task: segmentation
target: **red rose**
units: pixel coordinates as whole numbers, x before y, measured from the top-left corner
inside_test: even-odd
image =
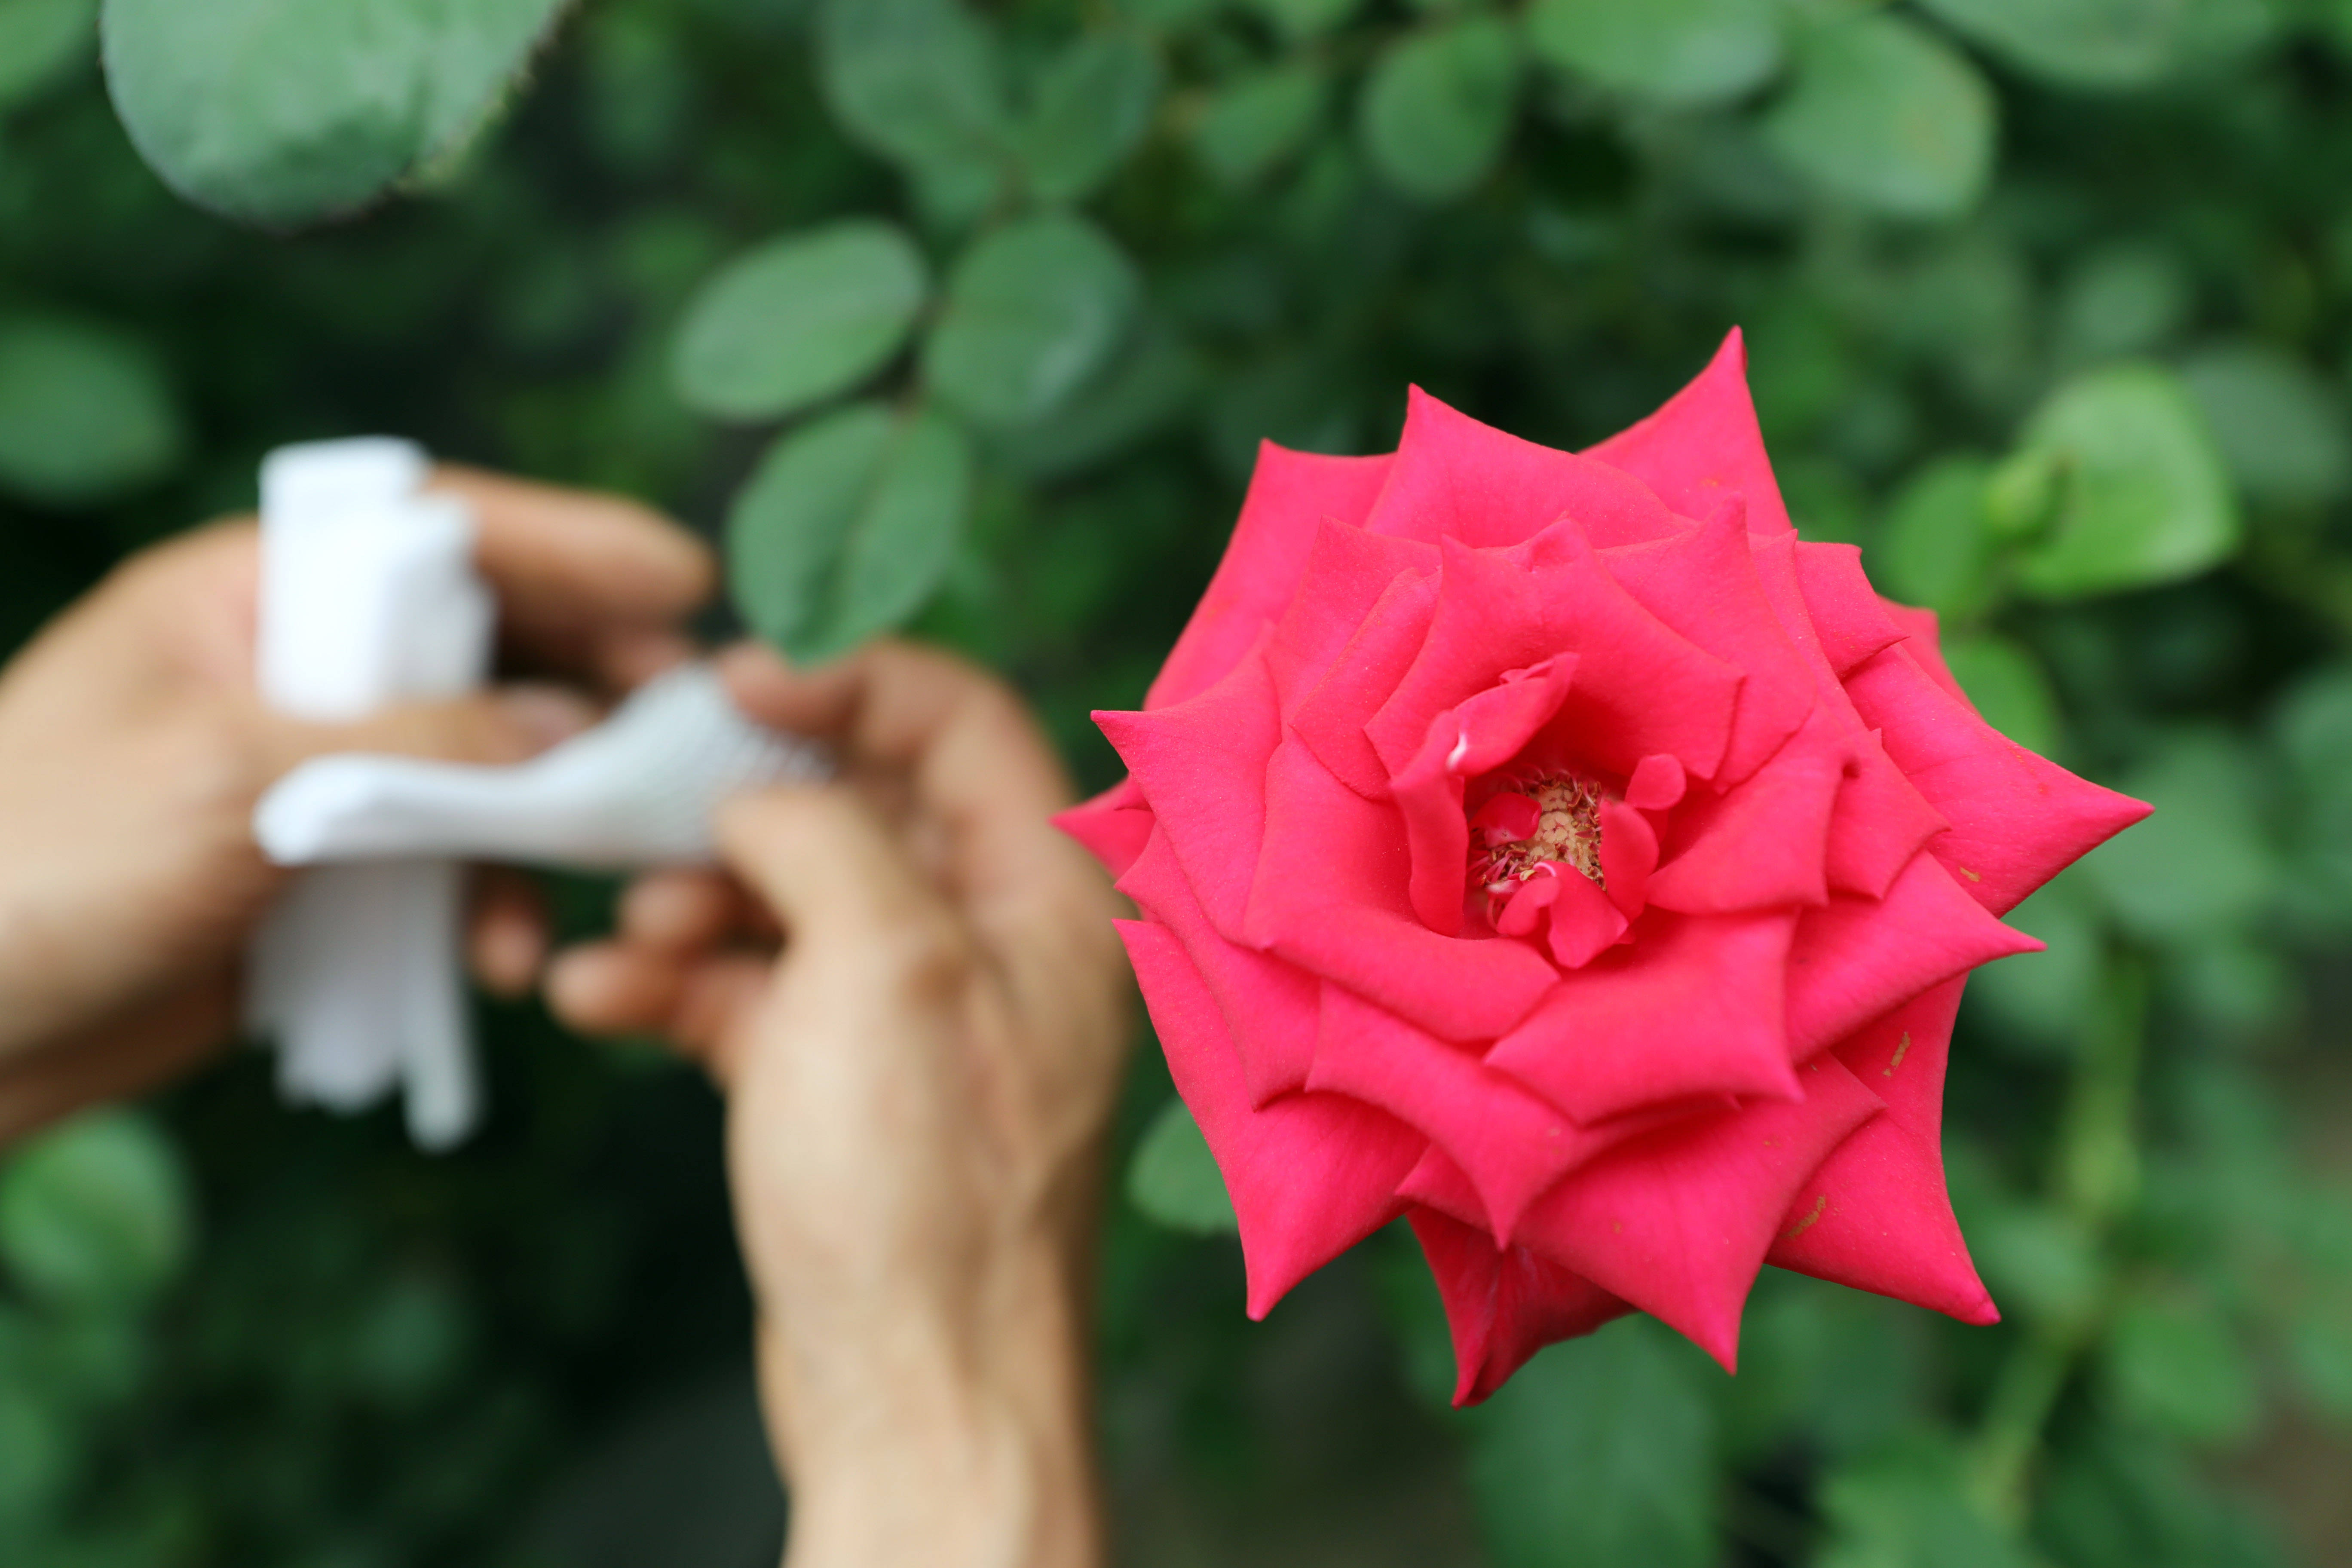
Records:
[[[1112,869],[1146,918],[1121,926],[1177,1085],[1218,1160],[1238,1215],[1255,1318],[1307,1273],[1402,1213],[1411,1219],[1444,1294],[1461,1370],[1457,1401],[1483,1399],[1539,1347],[1637,1309],[1660,1317],[1732,1367],[1744,1299],[1766,1261],[1986,1323],[1998,1316],[1971,1265],[1945,1193],[1938,1130],[1946,1052],[1964,977],[1976,964],[2040,945],[1997,919],[2061,868],[2147,811],[2017,746],[1981,721],[1940,661],[1933,616],[1880,600],[1851,547],[1797,539],[1762,450],[1736,332],[1700,377],[1654,416],[1580,456],[1517,441],[1415,391],[1393,456],[1340,459],[1264,447],[1227,555],[1139,711],[1096,715],[1132,776],[1064,820]]]

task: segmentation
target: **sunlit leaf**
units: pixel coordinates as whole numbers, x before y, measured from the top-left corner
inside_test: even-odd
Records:
[[[114,103],[141,155],[189,200],[248,221],[282,227],[356,207],[476,132],[496,111],[564,7],[564,0],[105,0],[103,18],[107,74]]]
[[[817,30],[818,80],[834,115],[851,136],[881,155],[908,165],[974,162],[993,153],[1002,144],[1008,120],[1001,64],[994,36],[961,0],[824,0]]]
[[[1052,412],[1103,365],[1127,331],[1141,287],[1131,263],[1098,229],[1078,217],[1054,216],[1024,220],[982,237],[959,259],[948,279],[944,308],[924,347],[924,370],[940,396],[978,425],[1015,428]]]
[[[2143,87],[2175,72],[2242,52],[2262,40],[2277,21],[2267,0],[1922,0],[1927,11],[2023,69],[2063,85],[2114,89]]]
[[[1425,201],[1444,201],[1465,194],[1483,179],[1500,153],[1515,116],[1518,68],[1516,37],[1505,22],[1485,17],[1429,27],[1394,41],[1375,64],[1359,101],[1361,138],[1374,167],[1397,189]]]
[[[1527,15],[1528,41],[1540,57],[1616,91],[1670,104],[1696,104],[1735,97],[1761,84],[1778,68],[1781,58],[1781,7],[1772,0],[1536,0]]]
[[[2113,783],[2156,807],[2149,818],[2100,847],[2083,862],[2083,871],[2126,928],[2151,940],[2192,946],[2254,921],[2269,907],[2281,868],[2262,816],[2265,782],[2262,762],[2243,743],[2220,731],[2198,731],[2168,737],[2139,765]]]
[[[1923,219],[1954,216],[1976,205],[1992,169],[1998,108],[1990,86],[1966,57],[1935,35],[1899,16],[1858,12],[1805,28],[1796,37],[1794,85],[1767,113],[1762,127],[1767,141],[1791,166],[1830,194],[1893,216]]]
[[[971,459],[968,438],[955,424],[934,412],[898,413],[879,404],[862,402],[790,432],[772,447],[732,504],[726,534],[731,594],[753,629],[796,661],[814,664],[836,656],[911,616],[940,582],[961,537],[969,505]]]
[[[113,499],[163,478],[178,463],[185,445],[184,426],[161,365],[142,342],[113,329],[66,317],[0,317],[0,491],[52,506],[86,506]]]
[[[1330,93],[1328,69],[1312,59],[1300,59],[1242,76],[1225,84],[1210,98],[1192,132],[1193,150],[1211,174],[1229,186],[1242,186],[1255,180],[1297,150],[1321,119]]]
[[[1028,114],[1016,129],[1014,140],[1032,189],[1046,202],[1067,202],[1085,196],[1109,176],[1135,146],[1148,128],[1160,91],[1162,74],[1158,53],[1131,32],[1097,32],[1078,37],[1050,63],[1038,80]]]
[[[1996,542],[1986,526],[1986,490],[1991,467],[1978,456],[1953,453],[1937,459],[1905,482],[1869,542],[1866,554],[1873,581],[1893,598],[1935,609],[1945,617],[1966,619],[1982,615],[1998,601]]]
[[[2180,364],[2182,380],[2203,414],[2232,477],[2249,500],[2315,507],[2342,497],[2352,485],[2352,437],[2342,399],[2310,368],[2273,348],[2245,343],[2213,347],[2190,356]]]
[[[681,397],[701,412],[724,418],[752,419],[782,416],[857,384],[902,348],[929,291],[927,268],[914,243],[894,226],[867,220],[852,220],[777,239],[735,260],[704,287],[688,310],[674,348],[673,374]]]
[[[173,1143],[152,1121],[135,1111],[111,1110],[86,1113],[52,1128],[12,1151],[0,1173],[0,1262],[26,1289],[58,1301],[95,1304],[138,1302],[168,1282],[186,1260],[193,1242],[193,1210],[187,1176]]]
[[[2050,453],[2062,468],[2062,496],[2051,531],[2021,556],[2019,579],[2027,589],[2047,597],[2068,597],[2154,584],[2196,574],[2227,558],[2238,546],[2241,526],[2236,503],[2208,426],[2177,376],[2153,364],[2126,364],[2093,372],[2060,386],[2028,422],[2021,445]]]
[[[86,60],[96,52],[98,0],[0,0],[0,110],[38,91],[77,60]]]
[[[1822,1484],[1822,1502],[1831,1522],[1832,1542],[1817,1560],[1822,1568],[2032,1568],[2034,1560],[1970,1500],[1962,1458],[1936,1440],[1915,1440],[1867,1456],[1832,1472]]]
[[[1127,1173],[1126,1188],[1131,1201],[1147,1215],[1171,1228],[1206,1234],[1234,1230],[1236,1223],[1229,1194],[1204,1138],[1181,1100],[1171,1099],[1156,1117],[1139,1143]]]

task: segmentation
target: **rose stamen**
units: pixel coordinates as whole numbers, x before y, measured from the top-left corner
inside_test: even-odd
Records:
[[[1598,886],[1605,886],[1599,856],[1601,835],[1598,808],[1602,797],[1597,786],[1568,775],[1546,774],[1520,783],[1490,799],[1473,820],[1472,876],[1492,894],[1505,894],[1548,865],[1570,867]]]

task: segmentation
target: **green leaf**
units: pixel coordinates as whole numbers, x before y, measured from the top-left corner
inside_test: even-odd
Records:
[[[1125,160],[1148,129],[1161,89],[1162,71],[1158,53],[1132,32],[1102,32],[1079,37],[1051,62],[1038,80],[1028,115],[1017,131],[1016,143],[1032,191],[1046,202],[1074,202],[1096,189]]]
[[[1423,28],[1392,42],[1373,67],[1360,100],[1360,132],[1373,165],[1396,189],[1424,201],[1442,202],[1465,194],[1484,178],[1501,153],[1515,114],[1519,71],[1516,40],[1508,25],[1489,16]]]
[[[2105,1276],[2095,1245],[2079,1226],[2062,1213],[2042,1205],[2009,1205],[1969,1218],[1968,1234],[1978,1263],[1997,1299],[2044,1323],[2067,1324],[2085,1321],[2095,1308]]]
[[[1822,1485],[1822,1500],[1832,1527],[1832,1542],[1817,1560],[1821,1568],[2032,1568],[2033,1561],[1969,1500],[1960,1457],[1935,1440],[1914,1440],[1881,1451],[1832,1472]]]
[[[2242,493],[2253,500],[2315,508],[2341,498],[2352,485],[2352,436],[2347,436],[2345,409],[2333,390],[2306,366],[2277,350],[2251,342],[2210,348],[2191,356],[2181,363],[2181,378],[2204,416],[2222,456]]]
[[[976,424],[1015,429],[1054,411],[1105,363],[1124,337],[1141,289],[1131,262],[1097,227],[1076,216],[1047,216],[1012,225],[981,238],[965,252],[950,277],[943,310],[924,348],[924,369],[938,395]]]
[[[1891,216],[1921,219],[1953,217],[1975,205],[1992,170],[1998,108],[1990,88],[1969,60],[1937,37],[1899,16],[1871,13],[1851,15],[1805,29],[1797,37],[1794,86],[1763,118],[1764,139],[1790,165],[1832,194]]]
[[[2258,43],[2275,22],[2263,0],[1922,0],[1927,11],[2024,70],[2063,85],[2118,90],[2144,86],[2182,68],[2242,52]]]
[[[1997,552],[1986,523],[1986,495],[1991,467],[1975,455],[1953,454],[1937,458],[1911,478],[1898,492],[1867,549],[1872,578],[1883,590],[1897,599],[1931,608],[1947,617],[1964,620],[1981,616],[1998,602],[1999,589],[1994,572]]]
[[[2198,730],[2168,737],[2115,786],[2154,805],[2151,816],[2092,853],[2082,863],[2084,874],[2126,929],[2152,941],[2192,947],[2252,923],[2269,908],[2282,871],[2260,816],[2264,764],[2242,743],[2221,732]]]
[[[1033,478],[1048,479],[1081,470],[1114,455],[1161,427],[1191,406],[1206,376],[1202,356],[1172,331],[1159,323],[1148,321],[1100,375],[1082,388],[1059,416],[1001,436],[996,449]]]
[[[185,447],[185,430],[162,367],[144,344],[111,328],[59,317],[0,318],[0,490],[45,505],[76,507],[110,500],[161,479],[176,465]]]
[[[1782,50],[1780,6],[1772,0],[1644,0],[1637,5],[1617,0],[1537,0],[1526,17],[1529,44],[1541,58],[1616,91],[1668,104],[1695,105],[1734,98],[1760,85],[1780,67]]]
[[[2028,590],[2047,598],[2066,598],[2151,585],[2195,575],[2228,558],[2240,544],[2241,519],[2208,426],[2177,376],[2157,365],[2132,363],[2094,371],[2061,385],[2029,420],[2021,445],[2050,452],[2063,466],[2062,496],[2051,531],[2021,557],[2019,580]]]
[[[1234,79],[1212,95],[1192,129],[1192,149],[1209,172],[1229,188],[1251,184],[1297,151],[1322,119],[1330,95],[1328,69],[1317,60],[1301,58]]]
[[[872,402],[854,405],[786,434],[772,446],[733,503],[728,525],[729,583],[747,623],[798,663],[820,663],[899,623],[918,610],[943,577],[961,534],[971,498],[969,440],[954,423],[932,412],[902,415]]]
[[[1345,23],[1360,9],[1364,0],[1246,0],[1247,5],[1292,41],[1302,40],[1325,33]]]
[[[721,418],[749,420],[780,416],[854,385],[885,363],[905,342],[929,292],[924,259],[911,240],[894,225],[854,219],[776,239],[738,258],[703,287],[686,314],[673,350],[672,376],[681,397],[698,411]]]
[[[165,182],[193,202],[251,222],[281,227],[351,210],[469,138],[493,115],[563,8],[563,0],[104,0],[104,55],[112,99],[135,146]]]
[[[193,1212],[187,1177],[173,1145],[151,1120],[134,1110],[109,1110],[81,1114],[18,1146],[0,1173],[0,1260],[25,1288],[55,1300],[84,1304],[129,1304],[142,1300],[169,1281],[187,1259],[193,1240]]]
[[[1208,1145],[1181,1099],[1171,1099],[1155,1118],[1137,1147],[1127,1174],[1127,1190],[1131,1202],[1147,1215],[1171,1228],[1203,1234],[1234,1231],[1236,1222],[1230,1197]]]
[[[96,51],[98,0],[0,0],[0,110],[33,95],[78,60],[85,60]]]
[[[2068,1055],[2079,1045],[2094,1010],[2100,1005],[2104,950],[2095,903],[2079,873],[2066,873],[2050,882],[2003,918],[2010,924],[2047,944],[2043,952],[2012,955],[1972,973],[1966,993],[1967,1005],[1990,1013],[1999,1027],[1988,1032],[1998,1044],[2022,1047],[2025,1056]]]
[[[2134,1296],[2119,1310],[2104,1342],[2104,1369],[2108,1393],[2125,1413],[2179,1437],[2202,1444],[2225,1444],[2245,1437],[2261,1414],[2261,1402],[2253,1373],[2233,1332],[2209,1310],[2187,1300]]]
[[[901,164],[967,163],[992,156],[1001,146],[1007,121],[1002,68],[993,34],[960,0],[825,0],[816,35],[819,85],[835,117],[855,141]]]
[[[1699,1568],[1717,1560],[1712,1415],[1700,1379],[1711,1373],[1693,1351],[1651,1320],[1635,1318],[1543,1351],[1471,1417],[1470,1481],[1492,1560],[1498,1568]]]
[[[1957,633],[1944,637],[1942,650],[1948,668],[1987,722],[2020,745],[2046,755],[2056,748],[2060,731],[2055,696],[2046,675],[2032,652],[2011,640],[1991,633]]]

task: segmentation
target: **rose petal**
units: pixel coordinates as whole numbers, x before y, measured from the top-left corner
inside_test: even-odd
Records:
[[[1833,891],[1883,898],[1898,874],[1927,843],[1948,826],[1888,758],[1875,731],[1864,731],[1850,739],[1847,766],[1832,816],[1826,866],[1829,888]]]
[[[1880,605],[1905,637],[1906,650],[1929,678],[1975,712],[1976,708],[1949,670],[1940,650],[1940,620],[1935,610],[1906,605],[1881,597]]]
[[[1659,858],[1659,846],[1654,829],[1645,816],[1625,803],[1603,798],[1596,811],[1600,831],[1599,858],[1608,898],[1629,920],[1638,918],[1646,907],[1648,880]]]
[[[1339,986],[1326,984],[1308,1088],[1346,1095],[1385,1111],[1425,1136],[1467,1175],[1477,1196],[1480,1220],[1497,1239],[1508,1236],[1528,1205],[1567,1173],[1612,1146],[1619,1138],[1581,1129],[1554,1107],[1482,1061],[1473,1049],[1443,1042]]]
[[[1816,703],[1815,684],[1806,661],[1788,637],[1763,591],[1748,541],[1744,508],[1736,497],[1718,504],[1706,525],[1656,542],[1602,552],[1601,559],[1612,577],[1665,625],[1744,673],[1730,742],[1717,774],[1718,782],[1735,783],[1748,776],[1796,732]]]
[[[1118,925],[1180,1093],[1201,1128],[1233,1199],[1244,1255],[1250,1317],[1260,1320],[1298,1281],[1396,1216],[1403,1205],[1393,1192],[1426,1145],[1412,1130],[1359,1102],[1338,1096],[1304,1094],[1285,1097],[1253,1110],[1214,1002],[1172,933],[1150,922],[1120,921]]]
[[[1090,800],[1061,812],[1053,818],[1054,825],[1088,850],[1115,879],[1123,875],[1143,848],[1157,824],[1130,775]]]
[[[2041,950],[2041,942],[2000,921],[1963,892],[1931,856],[1920,855],[1905,868],[1881,900],[1841,895],[1801,917],[1789,954],[1788,1026],[1789,1046],[1801,1061],[1933,985],[2005,955]]]
[[[1150,917],[1175,935],[1217,1005],[1240,1068],[1251,1106],[1262,1107],[1278,1096],[1305,1089],[1313,1060],[1319,1012],[1319,982],[1286,963],[1227,941],[1210,925],[1163,832],[1156,834],[1117,886]]]
[[[1365,725],[1388,700],[1421,652],[1434,614],[1440,583],[1434,574],[1427,576],[1401,575],[1393,581],[1320,681],[1287,716],[1292,729],[1338,778],[1369,800],[1387,799],[1390,773],[1365,733]]]
[[[1244,924],[1244,941],[1351,989],[1444,1039],[1492,1039],[1517,1022],[1557,979],[1552,964],[1521,942],[1491,937],[1439,936],[1412,915],[1407,891],[1409,870],[1402,825],[1393,807],[1366,800],[1345,786],[1295,737],[1278,746],[1266,770],[1266,832]]]
[[[1264,661],[1262,640],[1215,685],[1181,702],[1143,712],[1097,711],[1093,717],[1128,766],[1213,923],[1230,938],[1239,936],[1265,826],[1265,783],[1267,761],[1281,738],[1273,687]]]
[[[1633,1310],[1630,1305],[1565,1268],[1517,1246],[1500,1249],[1485,1235],[1423,1206],[1406,1211],[1444,1300],[1458,1370],[1453,1402],[1456,1407],[1482,1403],[1541,1348],[1559,1341],[1580,1336]]]
[[[1677,513],[1706,517],[1721,496],[1734,493],[1745,500],[1750,531],[1761,533],[1790,532],[1791,526],[1768,458],[1747,384],[1743,335],[1735,327],[1701,374],[1653,415],[1586,451],[1587,456],[1633,475]]]
[[[1649,489],[1612,467],[1516,437],[1459,413],[1414,386],[1409,392],[1405,426],[1388,480],[1363,523],[1368,531],[1433,542],[1453,538],[1473,548],[1512,545],[1530,537],[1565,516],[1574,518],[1597,541],[1613,544],[1666,536],[1685,527]]]
[[[1951,827],[1929,844],[1927,852],[1950,868],[1969,894],[1995,914],[2004,913],[2059,870],[2151,810],[2146,804],[2090,784],[2006,739],[1927,677],[1906,647],[1897,645],[1864,664],[1846,683],[1864,721],[1880,730],[1887,754]]]
[[[1754,775],[1725,795],[1687,802],[1673,821],[1678,847],[1647,880],[1647,899],[1652,906],[1696,915],[1827,902],[1826,869],[1832,808],[1843,781],[1846,747],[1827,733],[1827,723],[1811,723]]]
[[[1856,1130],[1799,1191],[1766,1261],[1776,1266],[1907,1301],[1980,1326],[2000,1318],[1973,1266],[1949,1202],[1939,1144],[1942,1091],[1949,1040],[1965,976],[1941,984],[1837,1046],[1832,1054],[1886,1103],[1886,1112]]]
[[[1531,1208],[1516,1234],[1526,1246],[1672,1325],[1733,1372],[1743,1302],[1791,1200],[1832,1150],[1881,1109],[1877,1098],[1834,1057],[1824,1056],[1801,1070],[1802,1098],[1790,1102],[1760,1104],[1651,1134],[1593,1162],[1562,1182]]]
[[[1391,782],[1391,794],[1404,824],[1411,859],[1410,895],[1414,911],[1430,929],[1449,937],[1461,931],[1469,837],[1464,795],[1465,779],[1493,771],[1510,760],[1557,713],[1570,691],[1578,658],[1562,654],[1525,671],[1510,672],[1502,681],[1432,720],[1421,752]]]
[[[1621,941],[1629,928],[1629,919],[1597,885],[1571,870],[1551,874],[1561,890],[1551,905],[1547,944],[1556,962],[1568,970],[1580,969]]]
[[[1367,618],[1402,577],[1436,577],[1440,553],[1433,547],[1416,542],[1375,535],[1327,517],[1320,523],[1296,594],[1279,618],[1267,649],[1267,663],[1286,715],[1293,712],[1356,640]]]
[[[1819,638],[1822,654],[1840,677],[1903,637],[1864,573],[1859,545],[1801,541],[1794,547],[1792,561],[1798,587]]]
[[[1513,550],[1474,551],[1447,540],[1436,611],[1424,646],[1393,694],[1365,727],[1375,749],[1392,773],[1402,771],[1422,746],[1433,719],[1495,682],[1501,674],[1568,651],[1579,655],[1578,678],[1554,727],[1597,767],[1622,776],[1649,753],[1670,753],[1693,775],[1712,778],[1723,756],[1742,679],[1738,671],[1688,641],[1641,606],[1601,567],[1572,524],[1561,523]]]
[[[1783,984],[1795,916],[1785,913],[1695,917],[1652,912],[1636,930],[1636,940],[1562,979],[1524,1023],[1497,1041],[1486,1058],[1584,1124],[1641,1108],[1715,1095],[1793,1100],[1799,1091],[1789,1057]]]
[[[1623,797],[1626,805],[1646,812],[1664,811],[1681,802],[1687,787],[1687,778],[1679,763],[1669,754],[1653,754],[1643,758],[1629,779]]]
[[[1224,556],[1146,699],[1147,710],[1175,704],[1210,689],[1246,655],[1263,630],[1281,617],[1296,591],[1321,521],[1328,516],[1345,524],[1360,524],[1387,478],[1391,457],[1344,458],[1290,451],[1265,441],[1261,446],[1247,493]]]

